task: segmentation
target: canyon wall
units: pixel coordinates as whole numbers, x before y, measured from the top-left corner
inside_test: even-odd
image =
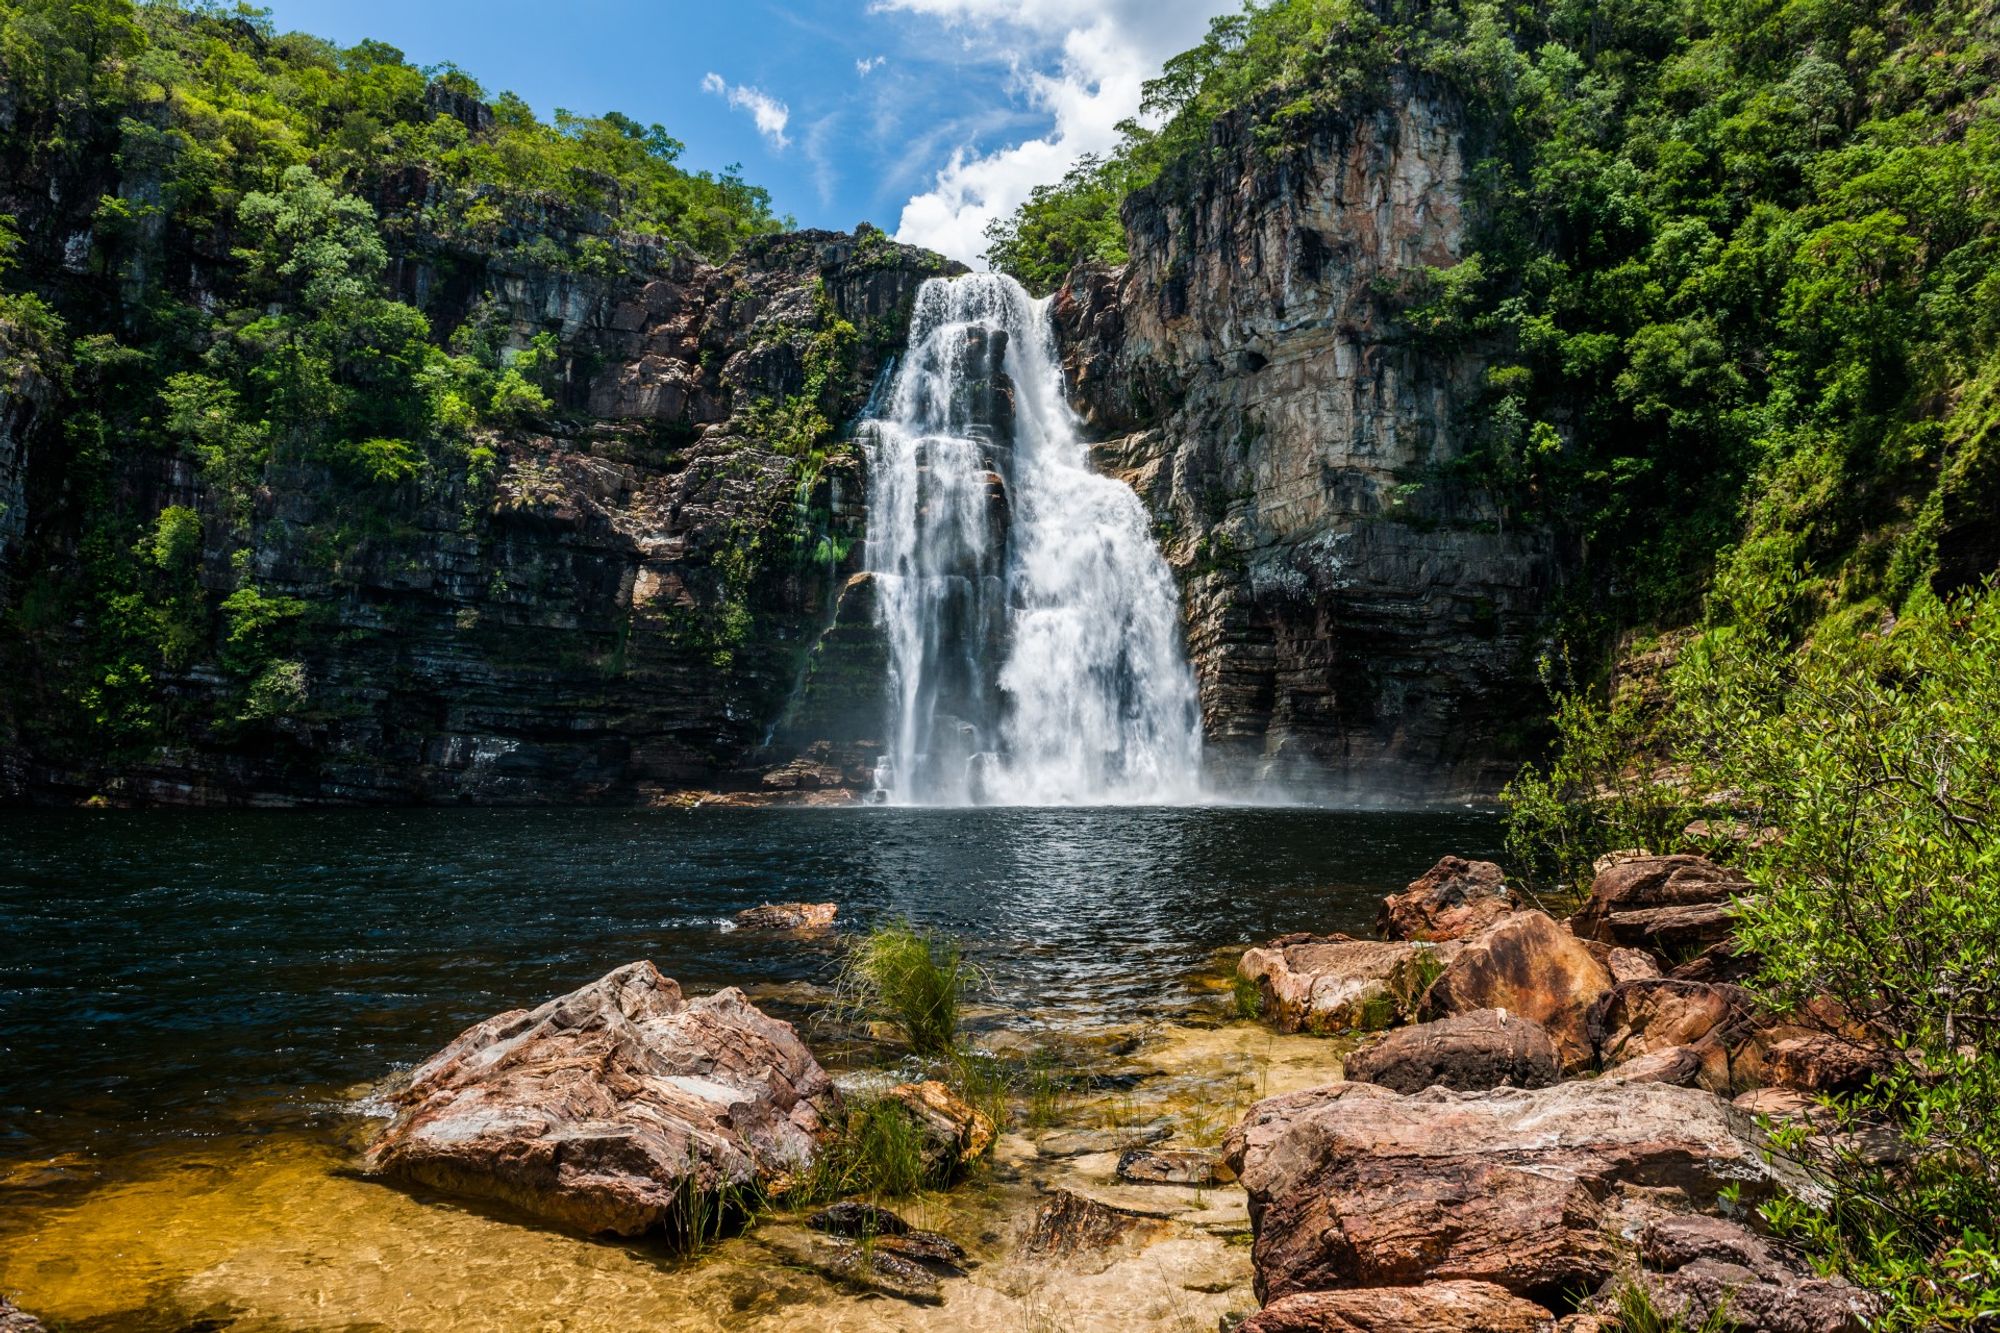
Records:
[[[874,758],[863,748],[834,754],[809,736],[782,754],[766,748],[857,563],[863,518],[860,466],[852,444],[786,415],[813,400],[839,422],[858,417],[887,357],[900,350],[916,288],[954,265],[865,229],[853,235],[809,231],[755,240],[715,267],[561,209],[518,219],[487,249],[441,239],[423,225],[429,182],[415,172],[376,184],[371,194],[392,252],[391,283],[440,333],[473,325],[510,350],[554,336],[553,407],[534,427],[479,433],[464,468],[429,466],[415,477],[367,482],[324,461],[275,453],[239,519],[186,456],[113,442],[102,456],[109,479],[95,491],[66,449],[44,382],[24,367],[0,383],[0,573],[24,630],[6,646],[13,684],[0,695],[0,798],[192,804],[641,802],[691,788],[747,788],[784,787],[867,787]],[[154,675],[161,706],[143,743],[114,744],[82,725],[65,669],[88,659],[97,625],[31,623],[42,590],[79,577],[84,505],[115,505],[144,533],[170,505],[199,514],[203,541],[195,574],[211,609],[246,583],[283,619],[283,661],[254,680],[227,668],[228,646]],[[571,254],[588,240],[615,258],[592,273],[537,261],[534,241]]]
[[[1155,511],[1163,544],[1184,588],[1189,646],[1199,677],[1212,777],[1227,785],[1386,803],[1491,796],[1511,770],[1516,730],[1541,702],[1531,665],[1558,559],[1546,534],[1512,524],[1479,490],[1453,480],[1485,366],[1477,347],[1442,354],[1419,347],[1398,321],[1407,293],[1428,268],[1450,268],[1466,255],[1474,222],[1466,178],[1477,149],[1450,98],[1407,84],[1377,108],[1294,126],[1283,152],[1264,147],[1249,112],[1216,123],[1205,164],[1171,172],[1125,205],[1130,258],[1124,268],[1079,270],[1053,303],[1077,406],[1097,438],[1100,464],[1130,481]]]

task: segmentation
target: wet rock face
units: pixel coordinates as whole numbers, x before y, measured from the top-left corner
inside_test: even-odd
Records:
[[[1172,173],[1128,204],[1129,262],[1121,272],[1079,272],[1054,303],[1072,387],[1090,427],[1109,439],[1100,457],[1138,489],[1169,534],[1165,549],[1183,583],[1189,645],[1198,675],[1212,763],[1224,780],[1291,782],[1366,799],[1491,793],[1510,769],[1502,733],[1537,697],[1524,688],[1540,611],[1558,567],[1551,539],[1443,472],[1464,448],[1484,363],[1479,348],[1425,349],[1398,327],[1399,301],[1427,267],[1452,267],[1468,250],[1467,170],[1478,154],[1449,99],[1410,83],[1373,108],[1299,127],[1299,148],[1275,157],[1254,141],[1252,115],[1224,118],[1213,130],[1211,165],[1187,178]]]
[[[443,1192],[499,1201],[547,1223],[591,1234],[671,1233],[719,1215],[751,1190],[776,1184],[811,1164],[839,1102],[832,1082],[788,1024],[770,1019],[732,988],[690,1002],[652,964],[640,961],[531,1011],[505,1013],[476,1025],[418,1068],[392,1099],[398,1113],[364,1158],[369,1173]]]

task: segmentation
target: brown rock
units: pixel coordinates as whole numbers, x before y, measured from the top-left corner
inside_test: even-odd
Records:
[[[1576,935],[1668,955],[1709,947],[1729,937],[1735,914],[1735,900],[1754,894],[1755,887],[1738,872],[1715,865],[1703,856],[1685,855],[1638,857],[1606,866],[1596,876],[1589,899],[1570,921]]]
[[[1706,1039],[1694,1046],[1675,1046],[1653,1051],[1624,1062],[1604,1074],[1599,1082],[1609,1084],[1640,1083],[1661,1083],[1685,1087],[1700,1087],[1722,1096],[1730,1087],[1730,1066],[1726,1050],[1718,1040]]]
[[[737,928],[749,930],[818,930],[830,928],[834,923],[837,912],[837,904],[786,903],[762,905],[737,913],[734,919]]]
[[[1541,1024],[1555,1041],[1567,1071],[1587,1069],[1594,1054],[1586,1029],[1586,1011],[1612,985],[1609,973],[1577,939],[1540,911],[1514,914],[1471,940],[1465,941],[1428,993],[1424,1010],[1434,1016],[1461,1014],[1481,1009],[1504,1009]]]
[[[1890,1070],[1890,1057],[1883,1048],[1831,1034],[1817,1033],[1780,1040],[1769,1046],[1764,1063],[1765,1080],[1780,1087],[1818,1093],[1850,1092],[1859,1090]]]
[[[1560,1059],[1553,1041],[1539,1024],[1501,1009],[1484,1009],[1398,1030],[1377,1044],[1347,1056],[1344,1075],[1350,1080],[1380,1085],[1405,1094],[1435,1086],[1475,1092],[1500,1087],[1540,1088],[1560,1080]]]
[[[1615,984],[1659,977],[1662,971],[1654,956],[1642,950],[1619,948],[1611,948],[1607,950],[1606,966]]]
[[[398,1114],[365,1155],[366,1170],[450,1193],[499,1200],[544,1221],[585,1232],[629,1235],[680,1226],[693,1196],[725,1209],[733,1195],[776,1183],[813,1160],[839,1101],[834,1086],[789,1025],[762,1014],[734,987],[691,1002],[649,962],[636,962],[532,1011],[506,1013],[472,1027],[415,1071],[392,1099]]]
[[[1238,974],[1258,985],[1263,1015],[1284,1032],[1333,1032],[1387,1028],[1411,1007],[1422,988],[1426,972],[1448,960],[1460,946],[1292,936],[1246,952],[1238,964]]]
[[[1714,1217],[1678,1216],[1656,1220],[1645,1229],[1638,1246],[1644,1269],[1612,1279],[1591,1303],[1600,1312],[1615,1309],[1619,1289],[1628,1284],[1643,1290],[1661,1315],[1676,1327],[1703,1328],[1720,1316],[1729,1328],[1749,1333],[1861,1333],[1880,1309],[1880,1300],[1838,1278],[1821,1278],[1739,1224]]]
[[[1550,1311],[1487,1282],[1434,1282],[1423,1286],[1301,1293],[1277,1300],[1239,1326],[1239,1333],[1443,1333],[1548,1333],[1555,1319]]]
[[[1225,1183],[1233,1178],[1217,1153],[1195,1150],[1132,1149],[1121,1154],[1115,1171],[1119,1179],[1134,1183],[1206,1187]]]
[[[861,1291],[928,1305],[940,1304],[943,1300],[941,1279],[931,1266],[890,1249],[887,1239],[870,1244],[794,1228],[759,1227],[755,1240],[787,1263],[809,1269],[841,1284]]]
[[[1586,1026],[1602,1067],[1610,1069],[1636,1058],[1673,1047],[1691,1046],[1748,1013],[1749,998],[1735,988],[1661,978],[1616,984],[1593,1004]]]
[[[1052,1189],[1045,1195],[1023,1242],[1024,1252],[1042,1260],[1073,1260],[1095,1256],[1132,1236],[1158,1230],[1161,1224],[1154,1220],[1122,1212],[1068,1190]]]
[[[1446,856],[1401,894],[1384,897],[1377,922],[1377,933],[1390,940],[1445,941],[1463,938],[1489,927],[1512,910],[1511,897],[1505,887],[1503,872],[1496,863]]]
[[[46,1327],[39,1319],[21,1310],[4,1297],[0,1295],[0,1333],[45,1333]]]
[[[1474,1095],[1434,1089],[1409,1097],[1318,1089],[1258,1104],[1231,1133],[1224,1152],[1249,1194],[1258,1292],[1267,1302],[1300,1292],[1461,1280],[1489,1281],[1519,1294],[1598,1285],[1614,1272],[1621,1249],[1608,1201],[1615,1187],[1675,1195],[1694,1207],[1712,1206],[1722,1190],[1735,1185],[1748,1203],[1772,1194],[1791,1168],[1767,1162],[1751,1120],[1710,1093],[1660,1084],[1614,1085],[1585,1080],[1534,1091],[1506,1090]]]
[[[992,1119],[954,1094],[945,1084],[934,1080],[895,1086],[884,1095],[909,1110],[923,1138],[922,1154],[926,1173],[932,1180],[945,1181],[954,1179],[991,1149],[997,1133]]]
[[[856,1201],[842,1201],[816,1211],[806,1219],[806,1226],[813,1230],[854,1239],[902,1235],[912,1230],[908,1223],[892,1211],[872,1204]]]

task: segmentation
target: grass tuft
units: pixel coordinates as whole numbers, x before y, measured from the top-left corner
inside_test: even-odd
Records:
[[[984,985],[984,975],[964,957],[961,945],[949,937],[898,922],[878,928],[853,946],[844,961],[837,987],[843,1006],[895,1026],[920,1056],[951,1055],[957,1043],[961,1003],[966,994]]]

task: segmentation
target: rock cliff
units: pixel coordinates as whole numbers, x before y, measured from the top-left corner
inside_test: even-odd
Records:
[[[1467,177],[1478,148],[1451,97],[1407,80],[1381,105],[1296,126],[1282,152],[1263,145],[1254,109],[1216,122],[1206,162],[1171,172],[1125,205],[1130,260],[1121,270],[1081,269],[1058,295],[1054,307],[1078,409],[1101,438],[1101,465],[1129,479],[1156,512],[1167,555],[1181,578],[1214,775],[1231,784],[1288,786],[1351,799],[1388,801],[1490,795],[1509,772],[1509,732],[1532,708],[1530,669],[1539,617],[1558,565],[1547,535],[1511,524],[1482,494],[1451,479],[1485,366],[1477,346],[1442,354],[1418,346],[1398,321],[1404,295],[1428,268],[1450,268],[1465,256],[1475,221]]]
[[[954,265],[865,229],[853,235],[809,231],[753,240],[718,267],[569,209],[509,218],[489,245],[431,228],[432,183],[415,169],[366,185],[392,258],[387,281],[443,337],[470,331],[510,355],[553,336],[552,409],[524,428],[480,432],[467,465],[363,483],[324,460],[276,452],[238,517],[187,457],[114,442],[104,455],[108,478],[93,501],[65,453],[45,382],[24,365],[0,380],[0,568],[17,606],[78,573],[82,504],[117,503],[139,532],[171,505],[201,517],[197,578],[210,610],[246,581],[290,620],[283,679],[248,683],[206,650],[153,681],[169,702],[143,743],[112,747],[73,721],[75,693],[50,666],[84,659],[92,626],[41,626],[6,650],[17,683],[0,702],[0,797],[212,804],[637,801],[688,788],[761,788],[764,772],[798,757],[765,750],[858,562],[863,513],[859,457],[838,427],[858,416],[887,357],[900,349],[916,288]],[[868,784],[872,755],[822,746],[776,781],[790,788]],[[594,265],[549,261],[595,250]]]

